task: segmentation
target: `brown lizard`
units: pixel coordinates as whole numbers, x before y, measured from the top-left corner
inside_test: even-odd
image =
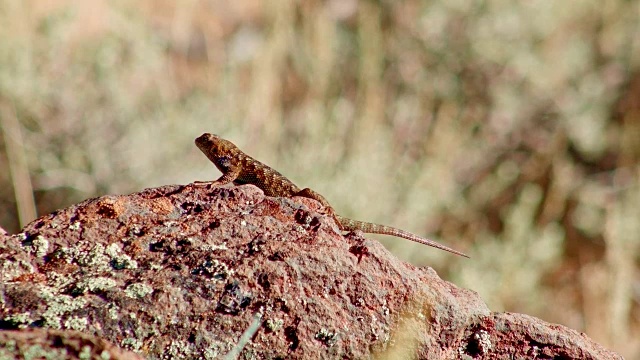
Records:
[[[261,189],[267,196],[278,197],[289,197],[300,196],[313,199],[321,203],[329,211],[336,221],[340,230],[349,232],[359,230],[365,233],[372,233],[396,236],[466,257],[464,253],[457,251],[431,240],[424,238],[403,230],[388,226],[355,220],[343,217],[335,213],[334,209],[324,197],[309,188],[301,189],[280,173],[246,154],[231,142],[213,134],[205,133],[194,140],[197,146],[222,173],[221,177],[211,182],[197,182],[201,183],[210,184],[221,186],[232,182],[237,185],[244,184],[252,184]]]

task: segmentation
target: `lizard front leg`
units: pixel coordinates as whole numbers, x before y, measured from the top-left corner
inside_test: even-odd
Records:
[[[241,171],[241,167],[238,166],[229,168],[229,171],[223,173],[217,180],[211,181],[196,181],[193,183],[197,186],[203,186],[207,185],[218,186],[222,186],[232,182],[237,179]]]

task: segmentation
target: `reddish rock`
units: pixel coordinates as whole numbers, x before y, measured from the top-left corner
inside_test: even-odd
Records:
[[[75,331],[44,329],[32,329],[28,330],[0,331],[0,359],[65,359],[102,360],[106,359],[115,360],[140,360],[144,358],[132,352],[123,350],[98,337]]]
[[[446,358],[552,358],[617,359],[621,358],[573,330],[523,315],[492,313],[475,292],[460,288],[439,278],[432,268],[418,268],[398,260],[377,242],[365,239],[358,233],[344,237],[317,202],[304,198],[266,198],[260,190],[250,185],[230,188],[167,186],[125,196],[108,196],[89,200],[43,217],[26,226],[19,235],[0,235],[0,256],[3,300],[0,304],[0,329],[43,328],[73,330],[95,335],[150,358],[218,358],[232,351],[252,323],[258,326],[242,350],[242,358],[272,359],[365,358],[376,354],[381,358],[441,359]]]

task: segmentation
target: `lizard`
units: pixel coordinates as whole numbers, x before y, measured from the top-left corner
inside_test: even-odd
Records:
[[[340,230],[346,232],[351,232],[359,230],[365,233],[383,234],[402,238],[469,258],[465,254],[434,241],[394,227],[355,220],[338,215],[328,201],[320,194],[309,188],[301,189],[290,180],[277,171],[246,154],[230,141],[213,134],[205,133],[194,140],[196,145],[218,169],[222,174],[216,181],[197,181],[198,184],[210,184],[216,186],[221,186],[231,183],[236,185],[249,184],[255,185],[263,191],[266,196],[275,197],[285,197],[289,198],[299,196],[314,199],[323,205],[335,220]]]

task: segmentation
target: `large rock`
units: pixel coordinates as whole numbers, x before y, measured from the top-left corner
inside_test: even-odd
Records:
[[[617,359],[621,357],[599,346],[583,334],[524,315],[491,312],[475,292],[460,288],[439,278],[433,269],[416,267],[398,260],[379,244],[356,233],[345,237],[316,201],[305,198],[266,198],[258,188],[249,185],[230,188],[210,188],[203,186],[167,186],[125,196],[104,196],[58,211],[34,221],[16,235],[0,234],[1,294],[0,328],[5,329],[39,328],[73,330],[97,336],[151,359],[170,358],[217,358],[242,348],[243,358],[272,359],[366,358],[375,355],[381,358],[451,359],[456,358],[545,358]]]

